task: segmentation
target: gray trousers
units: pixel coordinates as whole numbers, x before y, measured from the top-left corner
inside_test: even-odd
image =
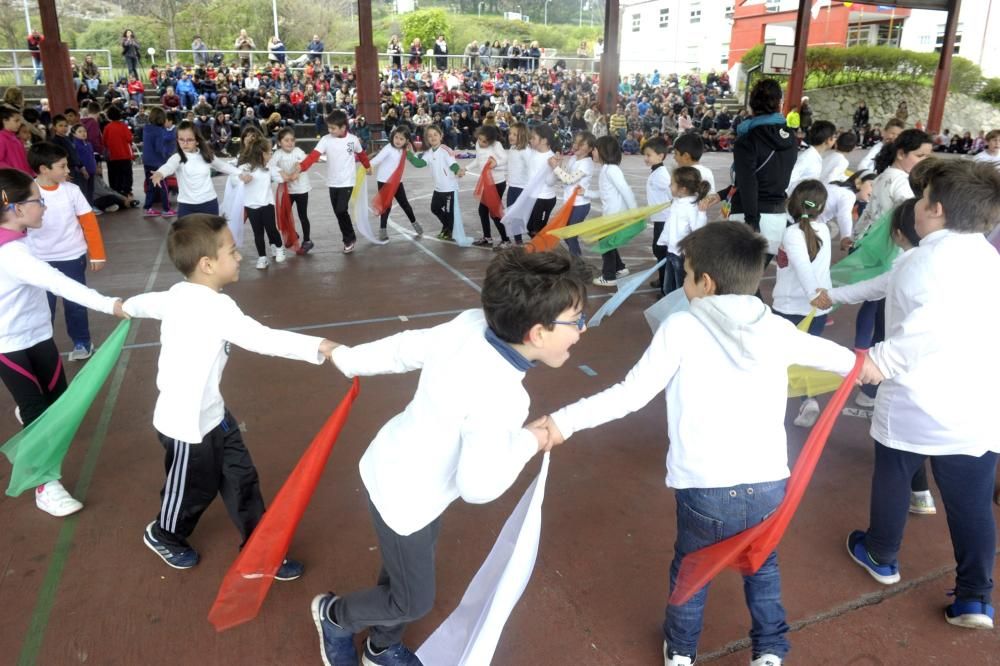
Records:
[[[343,629],[356,633],[368,628],[372,645],[383,648],[400,642],[406,625],[425,615],[432,609],[435,597],[435,550],[441,521],[439,517],[417,532],[404,536],[395,533],[383,520],[377,509],[369,499],[369,508],[382,556],[382,566],[375,587],[350,594],[337,600],[333,609],[333,618]]]

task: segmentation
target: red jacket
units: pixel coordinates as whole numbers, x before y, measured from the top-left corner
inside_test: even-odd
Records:
[[[140,80],[136,79],[136,80],[128,82],[127,86],[127,90],[130,95],[133,95],[139,93],[144,93],[145,89],[143,84]]]
[[[132,160],[133,156],[131,146],[133,142],[133,135],[130,129],[124,122],[119,121],[110,123],[103,129],[103,140],[106,147],[108,160]]]

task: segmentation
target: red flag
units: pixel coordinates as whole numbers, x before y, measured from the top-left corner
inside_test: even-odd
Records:
[[[834,394],[811,431],[795,464],[786,488],[786,495],[774,514],[764,521],[727,539],[687,555],[682,561],[676,584],[668,602],[672,605],[682,605],[724,569],[730,566],[744,575],[753,575],[779,543],[803,496],[834,424],[850,393],[861,369],[866,351],[860,351],[853,369]]]
[[[354,401],[359,392],[359,380],[355,378],[349,391],[315,437],[278,493],[225,577],[207,618],[220,632],[251,620],[257,616],[277,571],[284,559],[297,526],[314,492],[334,444],[347,418]]]
[[[525,246],[526,251],[542,252],[551,250],[558,246],[561,240],[548,233],[554,230],[566,226],[572,214],[576,198],[580,191],[581,187],[576,187],[570,197],[558,211],[550,218],[548,223]]]
[[[503,217],[503,206],[492,175],[493,162],[487,162],[478,180],[474,191],[474,195],[483,205],[487,206],[489,213],[492,218],[499,219]]]
[[[282,237],[284,246],[298,252],[300,246],[298,235],[296,231],[292,211],[292,205],[287,182],[283,182],[277,187],[275,211],[276,209],[276,225]]]
[[[375,214],[380,216],[391,208],[392,201],[398,189],[402,177],[406,162],[406,150],[403,150],[399,163],[393,172],[390,178],[378,191],[376,195],[372,200],[371,207]]]

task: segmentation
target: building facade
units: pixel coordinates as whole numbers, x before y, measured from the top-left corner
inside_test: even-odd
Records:
[[[623,75],[636,73],[649,74],[655,69],[664,74],[671,73],[685,74],[694,71],[706,72],[728,70],[733,11],[738,0],[639,0],[621,5],[620,40],[620,70]]]

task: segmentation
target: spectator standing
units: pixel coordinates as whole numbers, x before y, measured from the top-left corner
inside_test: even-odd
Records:
[[[141,56],[141,46],[131,29],[126,29],[123,33],[121,40],[122,55],[125,60],[127,69],[129,74],[134,75],[138,80],[139,76],[139,63]]]
[[[800,122],[800,127],[803,132],[807,134],[813,122],[813,112],[807,96],[802,96],[801,103],[799,110]]]
[[[275,35],[270,38],[268,46],[268,58],[269,62],[284,65],[286,58],[286,47],[278,35]]]
[[[207,45],[199,35],[195,35],[191,45],[191,49],[193,53],[193,61],[196,68],[207,66],[209,61]]]
[[[422,57],[424,53],[420,38],[414,38],[410,46],[410,55],[409,64],[412,70],[413,69],[419,70],[422,65]]]
[[[433,52],[435,57],[435,65],[438,70],[443,70],[447,69],[448,57],[448,46],[443,34],[438,36],[433,48]]]
[[[44,74],[41,59],[40,48],[44,38],[37,30],[32,30],[27,39],[27,45],[28,49],[31,53],[32,62],[34,71],[34,80],[35,84],[44,84]]]
[[[321,40],[318,34],[314,34],[311,40],[307,46],[308,55],[311,62],[318,62],[322,60],[322,55],[325,50],[324,42]]]
[[[860,143],[863,134],[866,128],[870,124],[869,110],[866,104],[865,100],[860,100],[853,116],[853,129]]]
[[[245,29],[241,29],[239,35],[236,39],[234,45],[235,50],[239,51],[241,55],[241,61],[242,67],[246,68],[250,67],[252,58],[251,53],[256,47],[254,40],[250,37]]]
[[[391,59],[391,64],[394,69],[402,70],[401,62],[402,50],[398,35],[393,34],[390,39],[387,48],[387,52]]]

